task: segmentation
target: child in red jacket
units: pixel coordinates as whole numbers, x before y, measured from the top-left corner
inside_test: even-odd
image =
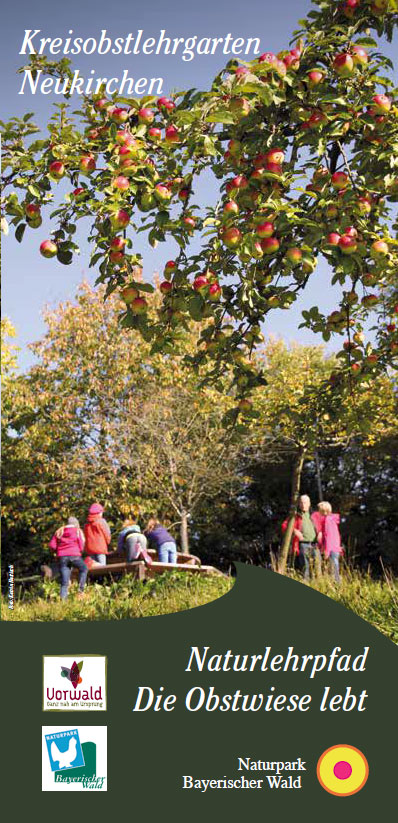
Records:
[[[106,565],[106,555],[109,554],[108,547],[111,540],[111,533],[108,525],[103,517],[104,508],[100,504],[96,503],[91,505],[89,509],[87,521],[84,527],[85,543],[85,553],[102,565]]]

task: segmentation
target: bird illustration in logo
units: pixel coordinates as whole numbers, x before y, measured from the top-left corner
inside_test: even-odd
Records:
[[[70,737],[68,749],[64,752],[60,752],[56,743],[52,740],[51,747],[51,757],[54,762],[59,762],[59,770],[64,769],[71,768],[72,763],[75,761],[77,754],[77,742],[75,737]]]
[[[70,669],[61,665],[61,676],[67,679],[71,682],[74,689],[82,682],[81,672],[83,665],[84,660],[79,663],[74,661]]]

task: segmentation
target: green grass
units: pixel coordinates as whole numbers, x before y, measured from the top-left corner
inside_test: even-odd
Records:
[[[64,620],[72,621],[93,620],[114,620],[126,618],[145,617],[180,611],[200,606],[220,597],[228,592],[233,584],[233,579],[221,576],[203,576],[171,572],[144,583],[125,576],[122,580],[107,585],[95,583],[86,587],[84,599],[77,598],[77,584],[72,585],[68,599],[62,603],[59,598],[59,583],[52,581],[41,584],[24,595],[22,600],[15,600],[14,610],[9,611],[6,599],[2,605],[2,620],[21,621],[37,621],[44,622]]]
[[[343,572],[341,585],[337,586],[329,576],[325,575],[317,581],[313,580],[308,585],[320,592],[332,598],[370,623],[394,642],[398,644],[398,579],[387,576],[382,580],[373,580],[370,575],[347,569]],[[301,580],[297,574],[289,572],[289,576]]]
[[[14,621],[52,621],[110,620],[158,615],[185,610],[202,605],[220,597],[230,590],[234,582],[232,578],[218,576],[208,577],[172,572],[142,583],[127,577],[110,584],[89,584],[84,599],[77,599],[77,585],[73,584],[68,600],[64,603],[59,600],[59,583],[52,581],[44,583],[25,593],[23,600],[16,600],[13,612],[8,610],[6,598],[2,606],[2,619]],[[387,578],[379,581],[358,572],[345,569],[341,585],[337,587],[329,576],[325,575],[318,581],[312,581],[309,585],[345,606],[373,625],[394,642],[398,644],[398,580]],[[303,580],[296,573],[288,572],[289,576],[297,580]]]

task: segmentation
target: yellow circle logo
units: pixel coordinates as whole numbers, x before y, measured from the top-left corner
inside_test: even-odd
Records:
[[[368,779],[369,767],[366,758],[360,750],[353,746],[340,744],[330,747],[320,756],[317,766],[317,776],[320,783],[325,790],[330,793],[339,796],[348,796],[356,793],[362,789]]]

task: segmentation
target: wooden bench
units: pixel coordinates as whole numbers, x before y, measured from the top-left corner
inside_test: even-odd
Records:
[[[196,556],[189,554],[184,554],[180,552],[177,552],[177,565],[191,565],[200,566],[201,564],[200,559]],[[118,552],[113,552],[107,556],[107,566],[118,564],[122,562],[126,563],[125,555]],[[153,561],[157,562],[157,551],[153,549],[148,549],[148,553],[151,557]]]
[[[213,575],[222,575],[223,573],[215,567],[207,565],[201,565],[199,560],[196,556],[177,553],[177,564],[161,563],[154,560],[151,565],[146,565],[143,560],[137,560],[129,563],[121,558],[120,554],[116,554],[107,555],[107,565],[96,565],[88,569],[88,580],[95,580],[99,578],[118,577],[128,574],[139,580],[143,580],[154,577],[167,571],[176,571],[190,574]],[[73,581],[78,579],[78,570],[73,568],[71,577]],[[156,551],[150,550],[151,557],[157,557]]]

